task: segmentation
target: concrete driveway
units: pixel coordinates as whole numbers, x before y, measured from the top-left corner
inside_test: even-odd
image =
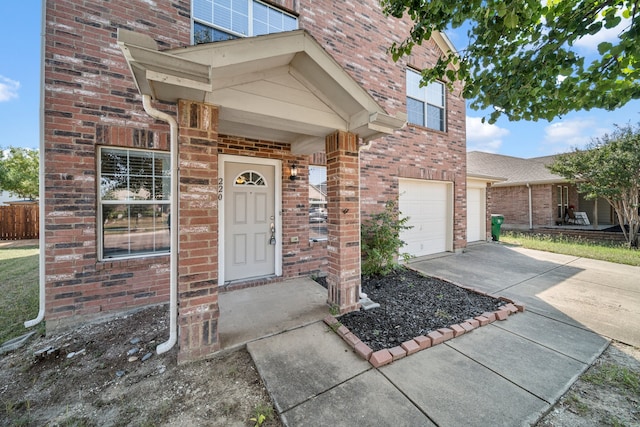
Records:
[[[418,259],[411,263],[411,267],[430,275],[476,288],[486,292],[522,301],[527,304],[527,309],[546,317],[594,331],[603,336],[635,346],[640,348],[640,285],[640,267],[630,266],[491,243],[471,245],[463,254],[452,254],[426,259]]]
[[[531,426],[549,409],[608,346],[608,340],[598,334],[640,347],[637,324],[640,320],[640,268],[626,266],[487,243],[470,246],[464,254],[451,254],[414,260],[410,266],[428,274],[494,294],[512,298],[527,303],[527,311],[509,317],[505,322],[495,322],[446,342],[378,368],[359,358],[346,343],[320,321],[249,343],[247,347],[285,425],[290,426],[370,426],[389,425],[457,427],[462,426]]]

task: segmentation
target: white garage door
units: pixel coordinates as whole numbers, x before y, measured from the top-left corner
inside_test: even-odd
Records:
[[[400,250],[415,256],[420,256],[453,250],[452,240],[453,232],[453,197],[452,184],[443,182],[405,179],[399,179],[399,209],[404,217],[409,217],[408,225],[414,227],[401,233],[401,239],[407,244]]]
[[[467,187],[467,241],[470,242],[486,240],[486,214],[485,189],[481,188],[473,188]]]

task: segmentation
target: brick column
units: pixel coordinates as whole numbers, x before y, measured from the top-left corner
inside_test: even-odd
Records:
[[[341,314],[359,309],[360,268],[360,229],[359,186],[358,141],[357,135],[341,131],[337,131],[326,138],[327,175],[328,221],[328,271],[327,278],[329,303],[338,306]]]
[[[219,349],[218,332],[218,320],[219,316],[217,275],[218,271],[218,221],[217,198],[218,160],[217,148],[218,110],[215,106],[196,102],[180,100],[178,106],[180,169],[180,190],[179,213],[180,233],[179,238],[178,321],[179,363],[201,359]]]

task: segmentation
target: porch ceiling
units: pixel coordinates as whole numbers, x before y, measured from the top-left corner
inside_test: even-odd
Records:
[[[176,102],[180,99],[194,100],[219,106],[219,133],[289,143],[294,153],[307,154],[324,151],[325,136],[336,130],[343,130],[357,134],[366,141],[391,133],[405,125],[406,117],[392,117],[334,61],[310,35],[302,30],[212,43],[165,51],[159,51],[154,40],[146,35],[120,29],[118,33],[118,41],[131,70],[140,93],[149,95],[156,100]]]

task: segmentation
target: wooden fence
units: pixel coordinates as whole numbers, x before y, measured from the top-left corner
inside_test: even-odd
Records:
[[[33,239],[39,238],[39,208],[37,204],[29,204],[27,205],[18,205],[0,206],[0,240],[10,240]]]

